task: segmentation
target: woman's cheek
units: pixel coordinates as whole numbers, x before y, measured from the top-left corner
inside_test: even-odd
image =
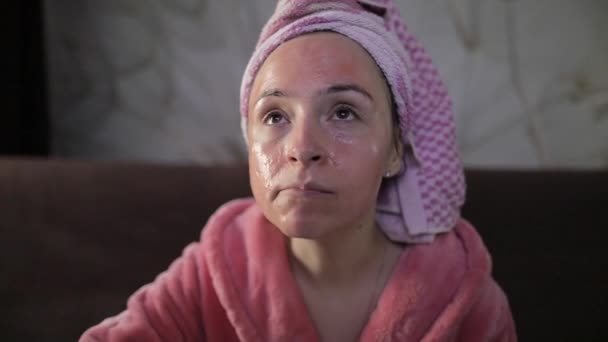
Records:
[[[348,160],[359,163],[362,162],[366,165],[371,162],[374,162],[380,158],[382,153],[380,146],[374,139],[364,134],[360,134],[339,131],[332,134],[333,140],[333,148],[330,149],[330,157],[336,161],[337,166],[343,165]]]
[[[255,167],[254,175],[257,179],[259,184],[261,184],[265,189],[270,190],[275,186],[274,182],[278,164],[280,151],[272,148],[272,143],[253,142],[251,146],[250,152],[253,159],[249,161],[254,163]]]
[[[355,139],[352,134],[340,131],[334,131],[336,132],[332,132],[333,139],[336,144],[352,145],[355,143]]]

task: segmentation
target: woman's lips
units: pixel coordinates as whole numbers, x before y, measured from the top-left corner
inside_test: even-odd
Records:
[[[280,192],[301,196],[312,196],[331,195],[335,193],[326,187],[316,183],[305,183],[303,184],[296,184],[287,186],[281,189]]]

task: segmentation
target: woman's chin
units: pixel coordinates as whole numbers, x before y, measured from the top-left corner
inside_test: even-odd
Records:
[[[327,222],[318,222],[321,220],[306,218],[284,218],[276,224],[278,229],[288,238],[313,239],[318,239],[327,233],[330,229],[326,227]]]

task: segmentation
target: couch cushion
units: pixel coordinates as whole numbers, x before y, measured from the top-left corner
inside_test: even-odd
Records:
[[[477,228],[484,239],[493,257],[495,278],[508,295],[518,331],[522,341],[608,341],[608,332],[605,328],[605,310],[608,305],[608,270],[607,244],[608,237],[608,171],[507,171],[467,170],[468,190],[467,201],[463,213]]]

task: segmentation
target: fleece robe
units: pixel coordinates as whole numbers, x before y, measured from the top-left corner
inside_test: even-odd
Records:
[[[200,242],[192,243],[174,263],[152,283],[141,288],[129,298],[126,310],[114,317],[109,318],[89,329],[80,338],[81,342],[105,341],[318,341],[319,338],[301,293],[290,269],[285,238],[280,231],[269,222],[252,199],[241,199],[226,204],[212,216],[203,230]],[[462,219],[452,231],[437,236],[432,243],[407,245],[394,268],[373,312],[361,333],[360,341],[516,341],[515,329],[506,297],[491,277],[491,260],[482,240],[471,225]]]

